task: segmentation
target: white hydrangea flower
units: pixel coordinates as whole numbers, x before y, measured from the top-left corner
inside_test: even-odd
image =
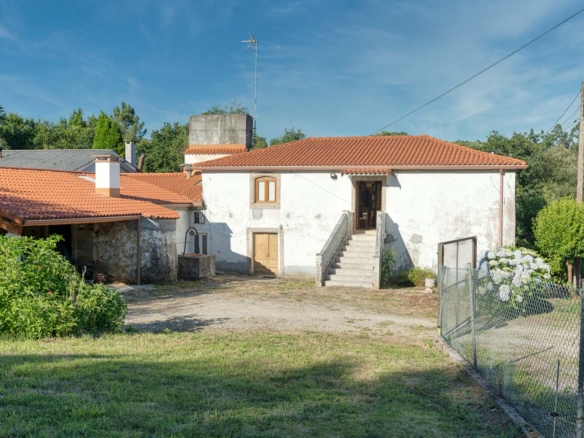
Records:
[[[485,287],[481,286],[479,286],[478,289],[478,291],[480,295],[484,295],[486,294],[486,290]]]
[[[515,297],[515,301],[518,303],[522,303],[523,301],[523,296],[521,295],[516,295]]]
[[[543,275],[543,278],[546,279],[550,279],[551,277],[551,275],[547,273]]]
[[[523,273],[521,276],[521,282],[524,284],[528,284],[531,280],[531,278],[529,274],[527,273]]]
[[[544,263],[545,264],[540,265],[540,268],[548,272],[550,272],[550,267],[549,265]]]
[[[524,269],[523,265],[519,264],[516,267],[515,272],[520,274],[522,273]]]
[[[531,255],[527,255],[522,258],[522,262],[526,264],[528,263],[532,263],[534,260],[532,256]]]
[[[487,254],[487,258],[491,260],[495,259],[496,257],[496,255],[494,251],[489,251]]]
[[[514,253],[514,254],[515,259],[519,259],[518,260],[522,258],[522,254],[520,250],[516,250]]]
[[[535,262],[538,264],[543,264],[544,262],[544,260],[540,257],[539,257],[535,259]]]
[[[488,291],[492,291],[494,288],[494,286],[492,282],[488,282],[490,283],[487,283],[486,288]]]
[[[498,265],[498,262],[495,260],[491,260],[489,263],[490,266],[494,266]]]
[[[498,295],[501,300],[505,302],[509,300],[511,291],[508,285],[501,285],[499,289]]]
[[[506,252],[505,250],[501,250],[497,252],[496,251],[496,256],[500,258],[506,256]]]
[[[507,258],[503,257],[499,259],[499,262],[503,264],[508,264],[508,260],[509,261]]]
[[[513,256],[513,252],[512,251],[507,249],[505,252],[506,253],[506,257],[508,257],[508,258]]]
[[[515,266],[517,265],[517,261],[514,259],[509,259],[508,263],[510,267],[511,266]]]
[[[520,287],[522,284],[522,277],[520,274],[516,274],[513,279],[512,282],[512,284],[516,287]]]
[[[542,283],[542,280],[540,278],[536,277],[535,279],[534,277],[534,282],[538,283]]]
[[[502,271],[498,270],[493,270],[491,274],[492,275],[492,279],[495,284],[499,284],[501,281],[503,277],[502,276]]]

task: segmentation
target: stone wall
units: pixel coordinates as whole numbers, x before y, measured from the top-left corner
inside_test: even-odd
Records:
[[[95,273],[104,273],[109,281],[136,282],[137,266],[137,221],[123,221],[106,223],[79,225],[72,225],[72,255],[75,263],[79,269],[87,267],[88,278],[92,278]],[[176,244],[176,220],[160,220],[154,221],[143,217],[140,222],[141,228],[141,283],[168,281],[177,280],[178,262]]]

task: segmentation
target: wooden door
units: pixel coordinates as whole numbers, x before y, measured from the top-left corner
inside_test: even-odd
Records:
[[[258,233],[254,233],[254,253],[253,260],[254,274],[273,275],[278,275],[278,234]]]

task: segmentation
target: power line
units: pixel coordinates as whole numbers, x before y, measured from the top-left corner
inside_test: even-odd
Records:
[[[563,124],[560,125],[564,126],[568,123],[570,123],[570,119],[572,119],[580,109],[579,107],[577,108],[576,108],[570,116],[564,120]]]
[[[432,103],[446,95],[470,81],[505,60],[541,38],[578,15],[584,11],[584,9],[582,9],[564,20],[545,32],[494,63],[485,68],[452,88],[429,101],[404,115],[371,134],[371,136],[389,127]]]
[[[576,99],[577,99],[581,92],[581,90],[580,89],[574,98],[566,109],[558,119],[546,132],[546,134],[550,132],[558,123],[570,108],[573,104]]]

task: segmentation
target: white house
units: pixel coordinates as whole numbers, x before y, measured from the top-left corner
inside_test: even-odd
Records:
[[[482,152],[425,135],[417,136],[381,136],[310,138],[269,148],[236,154],[209,161],[199,161],[195,165],[202,173],[204,212],[210,225],[209,251],[216,256],[217,268],[255,274],[292,275],[299,274],[316,275],[316,284],[378,286],[379,255],[384,245],[392,244],[397,253],[397,269],[406,269],[415,266],[435,268],[437,264],[437,243],[462,237],[477,236],[479,250],[513,244],[515,237],[515,178],[517,172],[528,167],[521,160]]]

